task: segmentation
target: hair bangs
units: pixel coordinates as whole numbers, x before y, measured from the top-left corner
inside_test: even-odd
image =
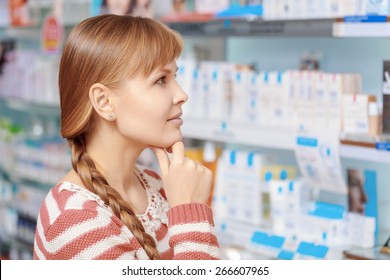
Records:
[[[183,41],[180,35],[176,32],[163,25],[150,22],[147,29],[147,32],[143,32],[139,39],[136,49],[133,49],[133,59],[137,62],[133,64],[131,73],[140,73],[145,76],[149,75],[156,69],[161,68],[179,57],[183,49]]]

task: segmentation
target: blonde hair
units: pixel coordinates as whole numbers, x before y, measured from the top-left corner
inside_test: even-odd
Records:
[[[107,181],[97,169],[95,164],[86,152],[86,141],[93,122],[92,113],[93,109],[89,99],[89,89],[95,83],[100,83],[110,88],[116,88],[124,81],[137,74],[147,76],[156,68],[164,66],[179,56],[183,47],[182,39],[178,34],[156,20],[138,17],[111,15],[101,15],[84,20],[73,28],[65,44],[60,64],[59,77],[59,83],[61,114],[61,135],[68,140],[71,148],[72,160],[72,167],[78,174],[86,188],[100,196],[113,212],[132,232],[146,252],[150,259],[160,259],[154,239],[146,233],[141,222],[137,218],[130,204],[122,199],[120,195]]]

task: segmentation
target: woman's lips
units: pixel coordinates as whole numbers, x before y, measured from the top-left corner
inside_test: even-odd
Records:
[[[168,120],[168,122],[173,123],[180,126],[181,125],[183,124],[183,120],[179,117],[177,118],[173,118]]]
[[[181,125],[183,124],[183,120],[181,119],[182,113],[183,112],[180,112],[178,113],[171,118],[167,121],[173,123],[177,125]]]

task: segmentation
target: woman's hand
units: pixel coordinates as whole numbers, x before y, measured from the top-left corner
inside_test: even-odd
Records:
[[[161,170],[161,174],[167,199],[171,207],[181,204],[192,203],[206,203],[210,193],[212,182],[212,172],[207,168],[186,157],[185,156],[185,150],[182,142],[176,142],[172,147],[172,156],[170,159],[165,149],[153,147],[152,150],[156,156]]]

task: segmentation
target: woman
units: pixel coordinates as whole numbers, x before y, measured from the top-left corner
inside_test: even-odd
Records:
[[[73,169],[51,190],[42,206],[38,220],[34,248],[34,259],[220,259],[219,246],[215,235],[211,209],[205,204],[209,195],[212,177],[211,171],[185,157],[180,128],[181,124],[182,105],[187,101],[187,96],[178,85],[175,79],[177,68],[175,61],[182,51],[182,41],[178,34],[152,19],[117,15],[103,15],[87,19],[76,26],[70,34],[64,48],[60,64],[59,79],[61,110],[61,134],[70,144]],[[147,148],[152,148],[157,157],[161,172],[161,178],[153,171],[144,169],[136,164],[138,156]],[[172,152],[172,156],[168,157],[166,150]]]

